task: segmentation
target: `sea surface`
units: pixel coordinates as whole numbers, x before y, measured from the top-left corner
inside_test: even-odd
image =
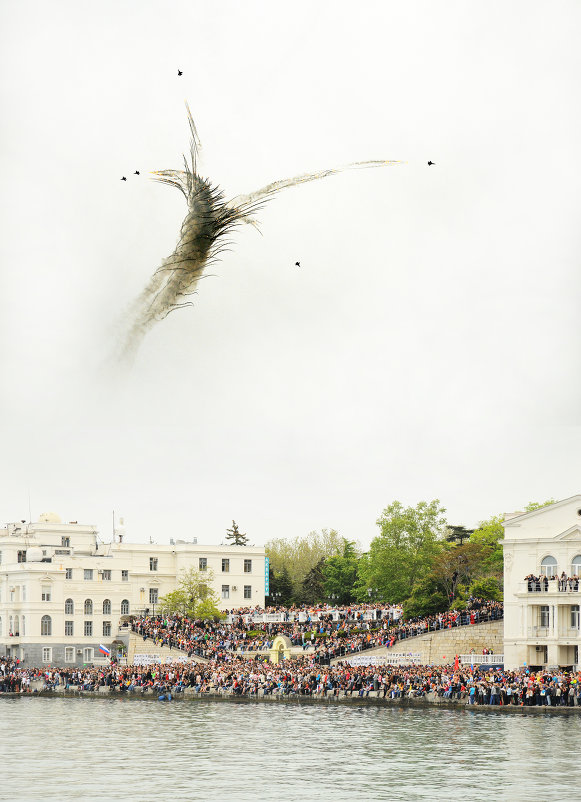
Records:
[[[581,715],[511,714],[490,711],[392,707],[334,706],[311,704],[195,701],[161,702],[154,699],[0,698],[0,800],[137,800],[141,802],[173,800],[286,800],[446,800],[558,800],[578,798],[580,785]]]

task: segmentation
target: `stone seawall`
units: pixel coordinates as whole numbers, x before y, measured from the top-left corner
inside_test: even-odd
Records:
[[[145,701],[161,704],[172,704],[176,702],[192,702],[205,701],[244,704],[268,703],[292,706],[317,705],[358,707],[362,706],[443,709],[456,710],[460,712],[472,712],[529,715],[527,714],[576,715],[581,714],[581,707],[577,703],[574,707],[560,706],[526,707],[518,705],[470,705],[467,698],[450,700],[439,697],[434,693],[430,693],[423,697],[401,698],[397,699],[383,698],[382,692],[370,691],[369,696],[345,696],[343,692],[336,696],[273,695],[241,696],[230,693],[196,693],[191,688],[173,696],[171,701],[159,701],[159,691],[120,693],[104,687],[96,691],[62,690],[31,693],[8,693],[0,694],[0,698],[14,698],[27,699],[48,698],[59,699],[68,698],[72,700],[81,698],[98,699],[117,699],[124,702]]]

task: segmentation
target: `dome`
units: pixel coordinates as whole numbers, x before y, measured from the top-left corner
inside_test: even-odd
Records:
[[[38,547],[31,547],[27,549],[26,556],[27,562],[41,562],[43,559],[43,552],[42,548]]]
[[[40,514],[38,523],[53,523],[58,524],[62,523],[61,519],[59,515],[53,512],[45,512]]]

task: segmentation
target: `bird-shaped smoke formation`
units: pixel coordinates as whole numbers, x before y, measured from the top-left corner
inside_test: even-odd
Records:
[[[155,323],[164,319],[172,311],[193,304],[188,299],[193,293],[207,266],[215,260],[228,243],[226,237],[237,224],[248,223],[257,226],[256,212],[274,195],[283,189],[330,176],[347,169],[379,167],[399,163],[381,160],[359,162],[274,182],[255,192],[226,201],[223,191],[198,174],[199,138],[189,108],[186,104],[191,135],[189,160],[184,156],[184,171],[164,170],[155,172],[155,180],[174,187],[181,191],[187,203],[188,211],[181,227],[179,241],[173,253],[162,262],[134,304],[131,317],[131,323],[121,354],[129,358],[135,354],[144,336]]]

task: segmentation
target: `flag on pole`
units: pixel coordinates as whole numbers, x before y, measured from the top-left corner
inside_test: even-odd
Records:
[[[110,657],[110,650],[106,647],[104,645],[100,644],[99,647],[99,652],[108,657]]]

